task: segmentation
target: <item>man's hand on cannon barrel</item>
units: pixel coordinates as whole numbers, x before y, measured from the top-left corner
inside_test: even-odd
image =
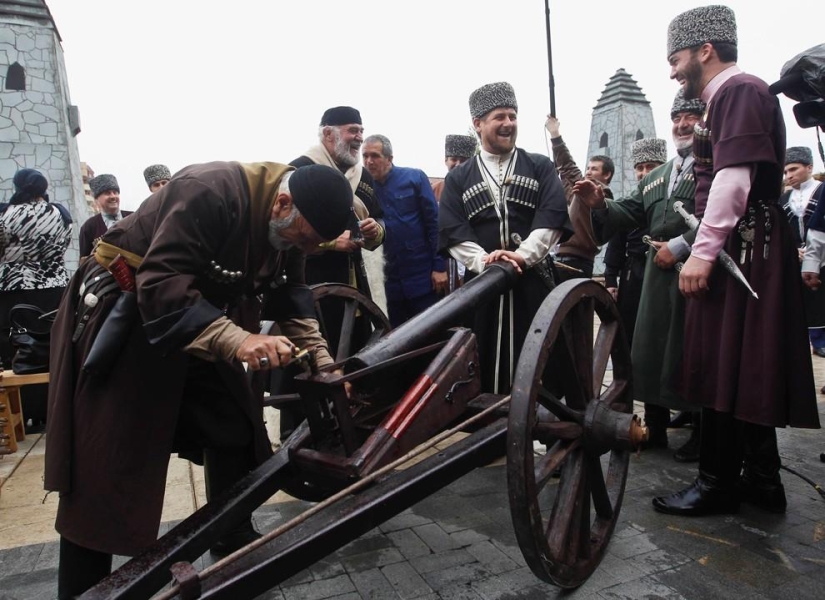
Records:
[[[657,252],[654,257],[654,264],[661,269],[672,269],[677,262],[677,260],[668,247],[667,242],[651,241],[649,242],[657,248]]]
[[[690,256],[686,262],[680,273],[679,282],[679,288],[681,293],[685,296],[691,298],[697,298],[702,296],[709,288],[708,282],[714,263],[699,258],[695,256]]]
[[[522,274],[526,264],[524,258],[519,254],[515,252],[506,250],[496,250],[487,255],[484,261],[486,266],[498,261],[504,261],[513,265],[518,273]]]
[[[806,272],[802,271],[802,278],[805,285],[814,291],[816,291],[820,287],[821,283],[819,273],[813,272]]]
[[[593,181],[587,179],[583,179],[576,182],[573,187],[573,191],[585,205],[591,208],[599,209],[605,207],[605,196],[603,188]]]
[[[275,336],[252,334],[245,339],[236,353],[236,357],[240,360],[247,363],[251,370],[271,369],[275,367],[286,366],[299,350],[288,338],[282,336]]]

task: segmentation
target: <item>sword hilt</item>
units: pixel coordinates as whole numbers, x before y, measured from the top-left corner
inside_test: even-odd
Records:
[[[673,205],[673,210],[678,214],[684,218],[685,223],[689,226],[691,230],[695,230],[699,226],[699,222],[697,218],[693,215],[687,212],[684,208],[684,204],[680,201],[676,201]]]

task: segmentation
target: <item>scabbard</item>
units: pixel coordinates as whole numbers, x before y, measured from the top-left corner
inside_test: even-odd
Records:
[[[120,296],[107,316],[97,335],[87,356],[83,366],[84,371],[96,377],[105,377],[110,371],[128,337],[138,313],[136,296],[135,292],[122,291]]]

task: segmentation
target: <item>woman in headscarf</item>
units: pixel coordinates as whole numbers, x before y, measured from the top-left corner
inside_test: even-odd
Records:
[[[72,220],[68,210],[60,204],[51,204],[47,193],[48,181],[38,170],[22,169],[15,174],[13,181],[15,192],[7,203],[0,204],[0,360],[4,369],[11,369],[14,350],[9,338],[10,325],[9,316],[10,309],[17,304],[32,304],[47,312],[57,308],[69,278],[64,261],[64,255],[70,241]],[[31,418],[33,427],[45,422],[45,386],[32,386],[26,390],[25,415]]]

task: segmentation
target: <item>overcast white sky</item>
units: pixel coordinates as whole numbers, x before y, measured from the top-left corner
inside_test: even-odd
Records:
[[[325,108],[346,103],[360,109],[367,134],[383,133],[393,141],[396,165],[422,168],[429,176],[444,176],[443,141],[447,133],[466,133],[470,124],[467,100],[471,91],[485,83],[504,80],[514,85],[519,104],[519,146],[531,151],[547,153],[543,124],[549,105],[544,0],[421,0],[401,3],[395,0],[236,0],[227,3],[204,0],[47,0],[62,37],[72,102],[80,107],[82,131],[77,137],[81,158],[98,173],[114,173],[120,182],[123,208],[135,208],[148,194],[142,176],[143,167],[160,161],[175,171],[189,164],[214,160],[289,162],[317,141],[317,125]],[[670,80],[666,54],[666,26],[676,14],[704,3],[694,1],[592,0],[585,2],[551,0],[551,14],[557,109],[563,133],[577,160],[585,161],[592,109],[609,78],[621,67],[630,72],[652,104],[658,137],[670,140],[669,110],[678,85]],[[821,0],[795,0],[784,13],[781,5],[757,0],[732,0],[726,4],[735,10],[739,28],[740,67],[773,83],[787,59],[821,42]],[[815,152],[815,131],[798,129],[791,112],[792,102],[782,97],[790,145],[809,145]],[[814,169],[823,169],[817,155]]]

